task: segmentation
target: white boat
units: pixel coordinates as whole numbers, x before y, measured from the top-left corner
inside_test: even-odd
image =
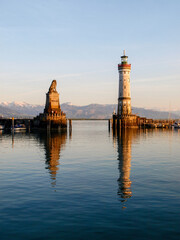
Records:
[[[4,125],[0,125],[0,130],[3,130],[4,129]]]
[[[17,132],[26,131],[26,126],[23,124],[16,124],[14,127],[14,128],[15,129],[11,128],[12,132],[14,130],[14,132]]]
[[[180,128],[180,122],[175,122],[173,125],[174,128]]]

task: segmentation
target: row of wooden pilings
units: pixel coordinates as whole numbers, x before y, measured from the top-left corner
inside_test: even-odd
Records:
[[[49,120],[47,124],[47,130],[50,131],[51,129],[51,120]],[[72,131],[72,119],[68,119],[69,123],[68,126],[69,124],[69,130]],[[59,132],[60,130],[60,126],[58,130]]]
[[[15,127],[16,124],[18,123],[23,124],[25,125],[27,130],[31,130],[30,129],[32,126],[32,121],[34,120],[30,119],[16,119],[13,117],[10,119],[11,118],[7,119],[0,119],[0,124],[4,126],[4,130],[11,130],[13,131]],[[47,122],[47,131],[51,131],[52,126],[51,125],[51,120],[50,120],[48,121]],[[66,120],[69,122],[68,126],[71,131],[72,129],[72,119],[70,119]],[[61,129],[60,125],[58,131]]]
[[[10,118],[5,119],[5,118],[0,119],[0,124],[4,126],[4,130],[10,131],[8,130],[14,131],[16,124],[22,124],[26,126],[26,130],[27,128],[29,131],[31,124],[31,119],[16,119],[14,117]]]
[[[114,117],[113,119],[109,119],[108,122],[108,129],[110,132],[111,126],[114,133],[117,129],[118,132],[122,127],[124,128],[126,128],[126,120],[123,125],[124,126],[122,126],[121,119],[116,118],[116,120]]]
[[[122,120],[117,118],[113,118],[111,119],[107,119],[108,121],[108,128],[110,132],[111,127],[113,131],[119,131],[119,129],[128,127],[129,126],[127,121],[120,121]],[[13,130],[17,121],[22,121],[22,119],[16,119],[12,118],[12,119],[2,119],[1,121],[5,126],[6,129],[11,129]],[[136,127],[147,128],[153,128],[157,121],[158,123],[162,122],[162,120],[154,120],[151,124],[150,126],[150,123],[147,123],[136,125]],[[26,127],[30,131],[32,120],[30,119],[24,119],[23,122],[25,123]],[[68,119],[68,123],[67,126],[71,132],[72,130],[72,119]],[[47,123],[47,130],[50,131],[51,131],[51,123],[50,119]],[[61,127],[60,128],[59,126],[58,131],[61,131]],[[170,124],[172,125],[174,121]],[[4,120],[4,122],[2,121]],[[169,123],[168,125],[170,125]]]
[[[121,130],[122,125],[121,127],[121,119],[116,119],[112,118],[114,119],[109,119],[108,122],[108,130],[110,131],[112,125],[112,127],[114,133],[117,129],[118,132],[120,128]],[[123,127],[126,127],[126,121],[125,124]]]
[[[108,120],[108,126],[109,132],[112,126],[113,131],[119,131],[119,129],[124,128],[130,127],[137,128],[172,128],[173,125],[176,120],[172,120],[170,123],[168,120],[156,120],[139,118],[140,120],[144,120],[145,119],[147,121],[141,121],[143,122],[138,121],[137,124],[132,125],[131,123],[131,126],[127,120],[122,120],[117,118],[113,118]]]

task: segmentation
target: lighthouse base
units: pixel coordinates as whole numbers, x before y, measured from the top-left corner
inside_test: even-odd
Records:
[[[139,124],[139,117],[135,115],[121,115],[119,116],[115,114],[113,116],[113,128],[138,128]]]

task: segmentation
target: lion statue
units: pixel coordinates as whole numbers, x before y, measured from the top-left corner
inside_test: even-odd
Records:
[[[50,86],[49,91],[50,92],[56,92],[56,88],[57,84],[56,80],[53,80]]]

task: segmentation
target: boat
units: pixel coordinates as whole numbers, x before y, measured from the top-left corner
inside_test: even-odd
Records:
[[[176,121],[173,125],[174,128],[180,128],[180,122],[178,122]]]
[[[0,125],[0,130],[4,130],[4,125]]]
[[[26,131],[26,127],[25,124],[16,124],[14,127],[14,129],[12,127],[11,128],[12,131],[15,130],[13,131],[16,132]]]

